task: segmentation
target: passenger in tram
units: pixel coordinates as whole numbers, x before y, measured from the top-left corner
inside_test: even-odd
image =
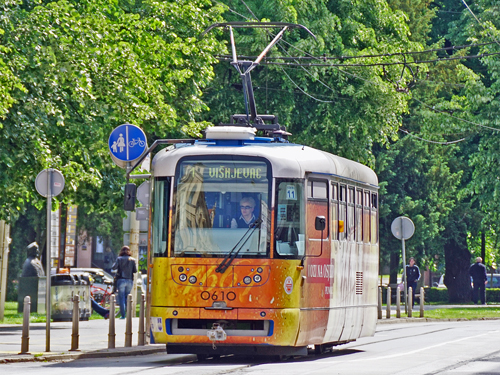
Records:
[[[251,224],[253,224],[256,220],[254,213],[256,203],[253,197],[243,197],[240,202],[241,216],[237,219],[233,218],[231,222],[231,229],[240,228],[249,228]]]

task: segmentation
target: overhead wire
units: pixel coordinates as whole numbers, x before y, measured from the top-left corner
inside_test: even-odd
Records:
[[[482,28],[487,32],[488,36],[496,42],[496,44],[500,44],[489,32],[489,31],[481,22],[468,5],[465,1],[466,0],[461,0],[469,12],[475,19]]]
[[[401,128],[398,130],[410,136],[411,137],[430,143],[434,144],[447,145],[455,144],[466,140],[468,138],[463,138],[458,140],[452,141],[434,141],[417,136],[404,129]]]
[[[338,68],[351,66],[356,67],[388,65],[398,65],[412,63],[412,64],[438,62],[452,60],[476,58],[500,54],[499,53],[482,54],[471,56],[463,56],[432,60],[427,60],[423,61],[375,64],[309,64],[305,65],[301,64],[289,64],[292,66],[299,66],[305,70],[304,66],[330,66],[335,68],[342,73],[369,83],[379,85],[380,83],[371,81],[352,73],[350,73]],[[337,57],[337,59],[359,58],[388,57],[400,55],[404,55],[419,54],[480,46],[492,44],[494,43],[499,44],[493,37],[494,42],[475,44],[460,46],[454,46],[422,51],[414,51],[389,54],[353,56],[347,56]],[[430,106],[418,99],[412,98],[434,111],[451,117],[457,120],[487,129],[495,131],[500,131],[500,129],[491,127],[460,118],[445,111],[441,111]],[[464,141],[466,137],[455,141],[433,141],[416,136],[405,130],[400,128],[399,130],[417,139],[431,143],[446,145],[454,144]],[[335,57],[316,57],[283,40],[281,41],[304,54],[310,57],[295,58],[291,56],[285,59],[311,59],[316,60],[335,59]],[[326,103],[334,103],[334,101],[325,101],[314,97],[305,91],[286,73],[284,69],[280,66],[282,71],[292,83],[299,90],[305,95],[315,100]],[[224,4],[230,11],[247,20],[250,19],[233,10],[228,6]],[[264,63],[270,64],[283,65],[289,65],[285,63],[272,63],[268,57]],[[463,0],[462,1],[469,11],[474,17],[478,23],[481,23]],[[251,10],[243,0],[241,0],[249,12],[256,18],[255,14]],[[324,86],[333,91],[332,88],[320,81]],[[312,73],[305,71],[312,76]],[[274,58],[279,59],[279,57]]]

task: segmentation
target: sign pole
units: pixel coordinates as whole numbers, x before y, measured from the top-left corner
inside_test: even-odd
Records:
[[[50,330],[51,308],[51,242],[50,235],[51,237],[51,218],[52,206],[51,202],[52,196],[52,176],[53,172],[52,169],[48,169],[47,188],[47,220],[46,259],[46,325],[46,352],[50,352]]]
[[[405,245],[405,240],[406,239],[402,238],[402,249],[403,269],[403,283],[404,291],[405,309],[405,313],[409,312],[408,311],[407,287],[406,272],[406,264]]]
[[[413,222],[407,217],[402,216],[395,219],[394,220],[391,225],[391,229],[392,233],[397,239],[401,239],[402,247],[402,254],[403,268],[402,279],[404,290],[405,312],[408,313],[407,287],[406,270],[405,240],[410,238],[413,236],[415,229]]]
[[[46,300],[46,351],[50,353],[50,330],[51,308],[51,265],[52,261],[51,250],[51,242],[52,198],[60,194],[64,188],[64,178],[60,171],[52,168],[48,168],[41,171],[37,176],[35,180],[35,187],[39,194],[47,198],[47,211],[46,256],[46,292],[45,296]]]

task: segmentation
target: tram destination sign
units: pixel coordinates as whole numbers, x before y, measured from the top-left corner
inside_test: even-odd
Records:
[[[181,166],[181,177],[196,179],[198,178],[202,178],[204,182],[217,182],[240,181],[266,181],[268,177],[267,174],[267,165],[263,162],[197,162],[190,162],[183,162]]]

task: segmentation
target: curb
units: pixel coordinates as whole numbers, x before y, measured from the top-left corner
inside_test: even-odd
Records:
[[[377,320],[377,324],[386,324],[409,323],[432,322],[450,322],[475,321],[496,320],[500,320],[500,318],[493,317],[489,317],[473,319],[462,318],[450,319],[441,319],[420,317],[412,318],[398,318],[392,317],[390,318],[383,318]]]
[[[78,359],[103,358],[127,356],[131,356],[148,355],[158,353],[166,353],[166,349],[165,345],[149,346],[150,345],[142,347],[121,348],[109,349],[104,349],[95,351],[85,352],[55,353],[39,354],[24,354],[14,355],[2,358],[0,356],[0,364],[5,363],[36,362],[61,361],[66,361]],[[175,363],[184,362],[197,359],[195,355],[188,354],[184,355],[172,356],[169,361]]]

